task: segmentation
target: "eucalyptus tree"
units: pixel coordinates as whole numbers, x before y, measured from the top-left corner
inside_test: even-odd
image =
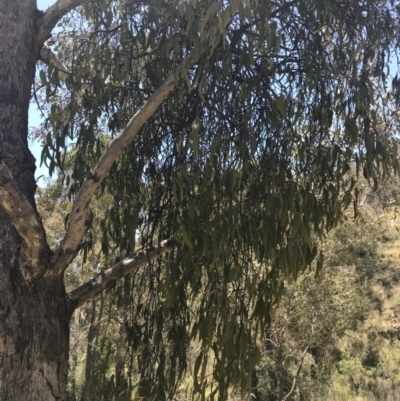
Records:
[[[193,340],[201,346],[193,370],[195,390],[204,396],[226,398],[231,387],[239,383],[244,393],[250,386],[252,371],[260,356],[255,344],[256,337],[265,333],[271,306],[279,297],[285,277],[295,277],[317,258],[319,270],[322,260],[317,241],[338,221],[357,193],[352,194],[360,171],[376,185],[393,171],[399,172],[396,142],[391,140],[390,123],[396,115],[399,81],[393,77],[393,93],[386,88],[390,62],[398,45],[398,3],[393,0],[291,0],[237,0],[214,2],[206,0],[58,0],[46,12],[38,12],[35,0],[0,0],[0,323],[0,400],[64,400],[67,373],[69,321],[74,310],[132,271],[144,277],[137,291],[145,292],[127,337],[130,345],[145,344],[140,366],[146,397],[170,398],[187,367],[186,350]],[[51,248],[35,205],[35,161],[28,148],[28,110],[36,64],[41,59],[50,66],[40,72],[46,113],[43,160],[51,170],[58,169],[72,201],[64,238]],[[102,220],[104,256],[119,254],[123,259],[113,265],[99,266],[100,274],[67,293],[64,284],[64,274],[90,236],[91,224],[89,209],[92,199],[107,192],[115,199]],[[127,256],[132,237],[141,238],[142,251]],[[74,146],[73,162],[65,169],[66,151]],[[58,34],[43,47],[59,22]],[[212,381],[208,376],[209,360],[212,365]]]

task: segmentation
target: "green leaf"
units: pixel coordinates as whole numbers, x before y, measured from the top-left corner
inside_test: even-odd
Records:
[[[198,157],[199,153],[199,135],[201,128],[201,121],[199,117],[196,117],[192,124],[192,130],[190,134],[189,135],[189,142],[192,149],[195,157]]]
[[[202,363],[203,357],[204,356],[203,352],[199,352],[201,353],[197,356],[194,367],[194,371],[193,376],[194,376],[194,380],[197,381],[198,374]]]
[[[40,70],[39,75],[42,85],[46,86],[48,84],[47,80],[46,75],[43,70]]]
[[[212,3],[208,9],[200,27],[200,33],[203,33],[205,26],[209,20],[216,12],[219,8],[220,7],[220,3],[217,1],[216,1]]]
[[[294,218],[293,218],[291,234],[291,238],[293,241],[296,237],[301,223],[302,218],[300,213],[299,212],[295,212]]]
[[[287,104],[286,99],[283,95],[279,95],[276,101],[276,103],[277,107],[282,117],[286,117],[287,109]]]
[[[182,235],[184,241],[187,246],[191,249],[193,249],[193,244],[188,234],[184,225],[185,224],[181,224],[180,228],[180,232]]]
[[[190,2],[184,1],[185,6],[186,10],[186,15],[188,16],[188,20],[187,31],[189,31],[195,19],[195,13],[193,8]]]

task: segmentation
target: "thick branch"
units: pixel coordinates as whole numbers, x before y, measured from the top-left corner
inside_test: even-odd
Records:
[[[170,74],[170,75],[139,111],[133,116],[122,132],[109,143],[108,147],[98,162],[89,175],[84,181],[80,190],[74,202],[70,215],[66,234],[55,254],[55,263],[64,270],[75,257],[77,248],[84,235],[85,223],[90,203],[96,190],[105,177],[108,173],[111,167],[123,150],[134,138],[145,123],[154,113],[167,96],[175,89],[176,77],[176,72]],[[182,62],[186,66],[190,65],[191,58],[190,56]]]
[[[171,239],[163,241],[157,246],[145,251],[141,251],[129,258],[127,258],[110,268],[105,270],[89,281],[72,291],[68,294],[71,304],[73,310],[82,305],[100,293],[111,284],[120,279],[127,274],[132,272],[152,262],[153,259],[173,249],[177,244],[176,240]]]
[[[53,29],[61,18],[66,14],[72,10],[83,4],[83,0],[59,0],[54,4],[48,8],[41,17],[38,23],[39,30],[38,31],[38,39],[39,45],[42,45],[50,36]]]
[[[95,192],[109,171],[112,165],[122,152],[125,147],[134,139],[142,127],[155,112],[163,101],[174,91],[178,75],[181,70],[189,68],[193,63],[193,57],[192,53],[185,58],[177,69],[169,75],[162,85],[158,88],[144,105],[131,119],[119,135],[112,140],[96,165],[88,176],[84,181],[80,190],[74,202],[70,215],[66,234],[54,256],[54,264],[61,269],[65,269],[72,261],[76,255],[78,246],[84,235],[85,227],[85,222],[88,212],[89,206]],[[239,7],[241,0],[233,0],[231,6],[221,14],[222,25],[225,27],[232,19]],[[217,34],[217,28],[204,37],[204,51],[210,44]]]
[[[21,268],[28,268],[37,270],[44,267],[41,263],[41,254],[46,251],[48,247],[43,226],[37,214],[28,201],[18,188],[10,171],[3,161],[0,165],[0,205],[9,218],[20,237],[22,242],[22,246],[20,258]],[[31,270],[26,273],[33,276],[34,272]]]

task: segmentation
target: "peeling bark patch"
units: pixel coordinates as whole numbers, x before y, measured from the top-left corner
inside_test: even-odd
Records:
[[[50,382],[46,376],[43,376],[46,381],[48,388],[49,386],[50,391],[53,396],[55,400],[60,400],[61,398],[54,393],[53,387]]]
[[[1,176],[0,177],[0,186],[5,186],[7,184],[12,180],[7,177]]]
[[[29,270],[33,275],[38,272],[33,271],[40,267],[40,256],[42,252],[48,248],[45,237],[45,233],[42,223],[35,210],[21,191],[19,186],[5,163],[0,163],[0,205],[5,212],[12,223],[21,240],[22,245],[21,249],[20,260],[21,269]]]
[[[12,179],[12,177],[7,168],[4,162],[1,162],[0,167],[0,186],[4,186],[9,183]]]

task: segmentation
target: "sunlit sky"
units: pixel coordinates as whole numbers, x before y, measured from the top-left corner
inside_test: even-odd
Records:
[[[52,4],[56,2],[53,0],[38,0],[37,3],[37,8],[40,10],[44,10],[48,7],[52,5]]]
[[[48,170],[45,166],[39,167],[40,163],[41,147],[39,143],[35,142],[30,143],[30,147],[33,154],[36,159],[36,165],[37,167],[35,176],[38,177],[42,175],[48,177]],[[33,127],[37,127],[40,123],[40,115],[34,103],[32,103],[30,107],[29,114],[29,126]],[[42,10],[46,10],[50,6],[55,3],[55,0],[37,0],[37,5],[38,9]],[[39,185],[44,185],[43,181],[40,181]]]
[[[44,10],[48,7],[54,3],[55,3],[55,0],[37,0],[37,6],[39,10]]]
[[[41,148],[40,143],[34,142],[29,144],[32,152],[36,159],[36,165],[37,167],[35,176],[38,177],[42,175],[46,177],[48,176],[48,170],[45,166],[39,167],[40,162]],[[41,118],[39,113],[34,103],[32,103],[29,112],[29,127],[36,127],[40,125]],[[37,0],[37,6],[39,10],[46,10],[50,6],[55,3],[56,0]],[[38,185],[45,185],[42,180]],[[394,69],[397,71],[397,63]]]

